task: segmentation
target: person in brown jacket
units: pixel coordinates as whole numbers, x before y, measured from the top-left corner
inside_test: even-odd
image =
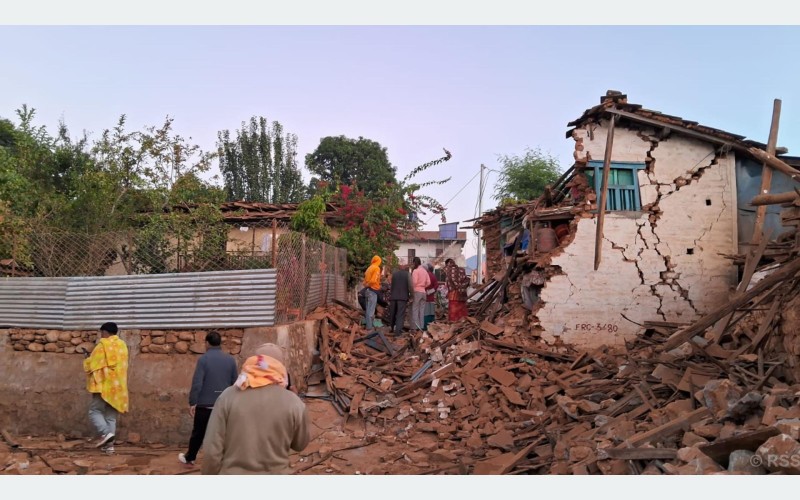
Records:
[[[215,403],[208,426],[204,442],[205,449],[201,472],[205,474],[289,474],[289,450],[301,451],[308,445],[310,434],[307,411],[304,403],[296,394],[288,390],[288,374],[283,363],[284,357],[282,349],[274,344],[264,344],[257,349],[255,355],[248,358],[244,363],[239,377],[234,385],[224,390]]]

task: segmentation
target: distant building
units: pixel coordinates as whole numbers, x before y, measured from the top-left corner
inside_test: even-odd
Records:
[[[401,264],[409,264],[415,257],[419,257],[423,263],[433,262],[435,266],[442,267],[446,258],[453,258],[459,266],[465,266],[463,251],[467,237],[466,231],[458,231],[458,222],[453,223],[440,224],[438,231],[416,231],[406,236],[400,244],[395,254]]]

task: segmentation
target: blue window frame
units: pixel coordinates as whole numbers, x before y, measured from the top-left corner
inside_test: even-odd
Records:
[[[606,207],[606,211],[637,211],[641,210],[640,190],[638,182],[638,171],[645,168],[645,163],[621,162],[615,162],[611,161],[608,183],[608,193]],[[603,161],[589,161],[586,172],[590,185],[593,185],[599,201],[602,181]]]

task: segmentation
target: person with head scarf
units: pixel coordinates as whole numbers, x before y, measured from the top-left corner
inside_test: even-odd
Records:
[[[448,318],[451,322],[460,320],[468,315],[467,304],[467,289],[470,282],[463,268],[457,266],[452,258],[447,258],[445,266],[446,283],[448,290]]]
[[[217,400],[211,415],[204,444],[205,452],[201,470],[203,474],[289,474],[289,450],[301,451],[308,445],[310,433],[307,411],[304,402],[294,393],[287,389],[289,382],[288,373],[284,364],[285,357],[282,349],[274,344],[263,344],[245,361],[234,385],[224,390]]]
[[[430,262],[424,265],[430,280],[430,286],[426,290],[426,300],[424,318],[424,330],[427,330],[428,325],[435,321],[436,296],[438,291],[439,283],[433,272],[433,266]]]

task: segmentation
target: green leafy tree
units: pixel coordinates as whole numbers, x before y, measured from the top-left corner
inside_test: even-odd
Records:
[[[373,255],[379,255],[390,265],[394,264],[394,252],[405,234],[421,228],[420,216],[430,212],[444,217],[444,207],[434,198],[419,192],[427,186],[445,184],[450,178],[420,184],[412,182],[415,176],[433,166],[449,160],[452,155],[445,150],[446,156],[414,168],[402,181],[395,183],[386,183],[370,196],[361,185],[339,185],[337,190],[329,195],[329,202],[337,207],[339,216],[344,222],[335,244],[348,250],[349,281],[352,286],[361,278]],[[319,239],[316,235],[320,227],[324,228],[323,214],[325,206],[320,195],[299,205],[298,214],[292,219],[292,229]]]
[[[228,129],[218,132],[218,144],[219,166],[224,178],[226,196],[229,201],[242,200],[272,203],[297,203],[305,198],[305,188],[300,170],[297,164],[297,135],[284,132],[282,125],[275,120],[270,126],[265,118],[254,116],[236,132],[236,137],[232,138]]]
[[[377,142],[361,137],[357,139],[348,138],[342,135],[322,138],[317,148],[305,158],[306,167],[313,175],[309,188],[313,193],[329,189],[334,192],[341,185],[356,185],[371,198],[376,198],[388,183],[396,183],[396,169],[389,161],[386,149]]]
[[[527,148],[523,156],[513,155],[499,155],[498,160],[501,168],[498,180],[495,187],[494,199],[502,202],[509,201],[523,201],[538,198],[544,191],[545,187],[554,183],[559,177],[561,173],[558,161],[555,157],[543,152],[539,149],[532,150]]]

